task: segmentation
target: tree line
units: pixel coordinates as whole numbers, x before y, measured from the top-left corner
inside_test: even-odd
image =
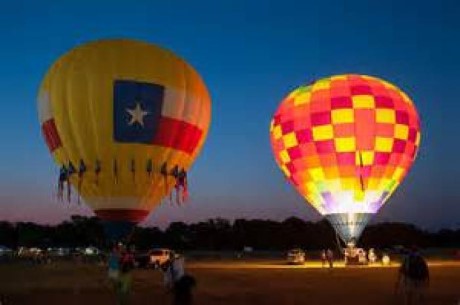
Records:
[[[256,250],[285,250],[295,247],[312,250],[336,247],[338,238],[330,224],[325,220],[315,222],[305,221],[294,216],[281,221],[253,219],[237,219],[233,221],[220,218],[189,224],[181,222],[172,222],[166,229],[162,230],[156,227],[135,227],[130,240],[137,248],[143,250],[158,247],[167,247],[180,250],[206,250],[221,251],[226,250],[239,251],[246,247],[250,247]],[[12,223],[4,221],[0,222],[0,245],[16,248],[20,246],[34,247],[74,247],[95,246],[101,248],[108,248],[108,242],[105,237],[103,225],[96,217],[72,216],[71,219],[56,225],[42,225],[29,222]],[[367,248],[373,247],[381,249],[393,247],[399,245],[404,246],[417,245],[421,247],[447,247],[451,248],[460,247],[460,229],[455,230],[445,229],[434,232],[423,230],[411,224],[386,222],[369,225],[365,230],[359,242],[360,246]]]

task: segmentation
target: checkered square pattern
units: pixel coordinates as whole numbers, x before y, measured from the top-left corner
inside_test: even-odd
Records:
[[[273,117],[270,128],[271,141],[276,161],[288,179],[306,199],[312,205],[322,214],[341,213],[375,213],[383,204],[405,177],[416,156],[420,142],[420,121],[414,105],[408,96],[397,87],[383,80],[374,77],[362,75],[339,75],[318,80],[311,84],[297,88],[284,99]]]

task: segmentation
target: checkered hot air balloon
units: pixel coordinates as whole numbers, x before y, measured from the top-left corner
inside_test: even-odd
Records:
[[[363,75],[346,74],[320,79],[308,85],[297,88],[282,101],[271,122],[270,135],[273,152],[277,163],[290,182],[305,199],[318,211],[328,219],[345,242],[356,242],[372,215],[376,213],[403,180],[416,157],[420,142],[420,121],[413,102],[405,93],[395,86],[379,78]]]
[[[64,183],[77,187],[81,196],[100,218],[113,227],[127,228],[144,219],[177,184],[177,180],[170,171],[175,167],[187,171],[200,151],[206,137],[210,120],[211,102],[207,89],[199,75],[189,64],[171,52],[154,45],[138,41],[118,39],[96,41],[77,47],[61,57],[51,66],[41,85],[38,98],[39,117],[44,138],[55,161],[64,169],[60,178],[60,193]],[[84,170],[69,172],[69,164],[84,164]]]

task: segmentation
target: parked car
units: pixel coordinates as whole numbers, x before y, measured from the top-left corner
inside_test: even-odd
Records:
[[[293,249],[289,251],[288,250],[287,259],[288,264],[304,264],[305,262],[305,252],[301,249]]]
[[[1,245],[0,246],[0,261],[6,261],[12,258],[14,253],[13,250],[5,246]]]
[[[1,245],[0,246],[0,256],[7,255],[11,255],[13,252],[13,250],[5,246]]]
[[[98,248],[91,246],[90,246],[83,249],[82,252],[85,256],[97,256],[101,254],[101,252]]]
[[[48,248],[47,250],[47,254],[51,257],[65,257],[70,256],[70,249],[68,248],[58,247],[60,248]]]
[[[167,249],[154,249],[149,252],[150,262],[150,264],[156,266],[160,266],[164,263],[168,261],[171,256],[176,256],[176,254],[174,251]]]
[[[17,258],[41,264],[42,263],[47,263],[48,261],[48,257],[47,252],[42,249],[35,247],[28,248],[26,247],[19,247],[17,253]]]
[[[164,263],[168,261],[171,255],[176,256],[178,255],[172,250],[168,249],[153,249],[151,250],[143,253],[139,253],[135,256],[136,264],[139,268],[157,268],[163,264]]]

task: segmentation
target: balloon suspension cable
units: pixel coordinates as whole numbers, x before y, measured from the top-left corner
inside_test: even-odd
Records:
[[[87,168],[83,160],[81,158],[80,160],[78,174],[78,195],[77,202],[80,206],[80,199],[81,195],[80,195],[82,187],[83,179],[85,173]]]
[[[343,248],[341,244],[341,240],[340,239],[337,231],[335,231],[335,233],[336,245],[340,253],[343,254],[344,252]]]
[[[168,176],[167,168],[167,164],[168,163],[164,162],[161,167],[160,170],[161,175],[163,176],[164,188],[164,196],[162,197],[166,197],[168,194],[167,176]]]
[[[58,201],[62,202],[63,200],[63,183],[60,181],[58,181],[58,186],[57,195]]]
[[[71,192],[70,177],[68,177],[67,182],[67,200],[69,204],[71,201]]]
[[[78,185],[77,200],[77,204],[80,205],[81,203],[80,199],[81,197],[80,193],[81,191],[82,184],[83,178],[81,177],[79,177]]]
[[[135,231],[135,227],[134,225],[130,232],[125,238],[126,242],[126,244],[130,244],[133,238]]]
[[[59,171],[58,186],[58,192],[57,197],[58,195],[58,200],[62,202],[63,201],[64,193],[64,186],[67,180],[68,171],[67,170],[66,166],[63,164],[60,169]]]
[[[70,179],[72,175],[76,172],[76,170],[72,162],[70,161],[69,161],[67,173],[67,181],[66,179],[67,187],[67,199],[70,204],[71,201],[71,186]]]

